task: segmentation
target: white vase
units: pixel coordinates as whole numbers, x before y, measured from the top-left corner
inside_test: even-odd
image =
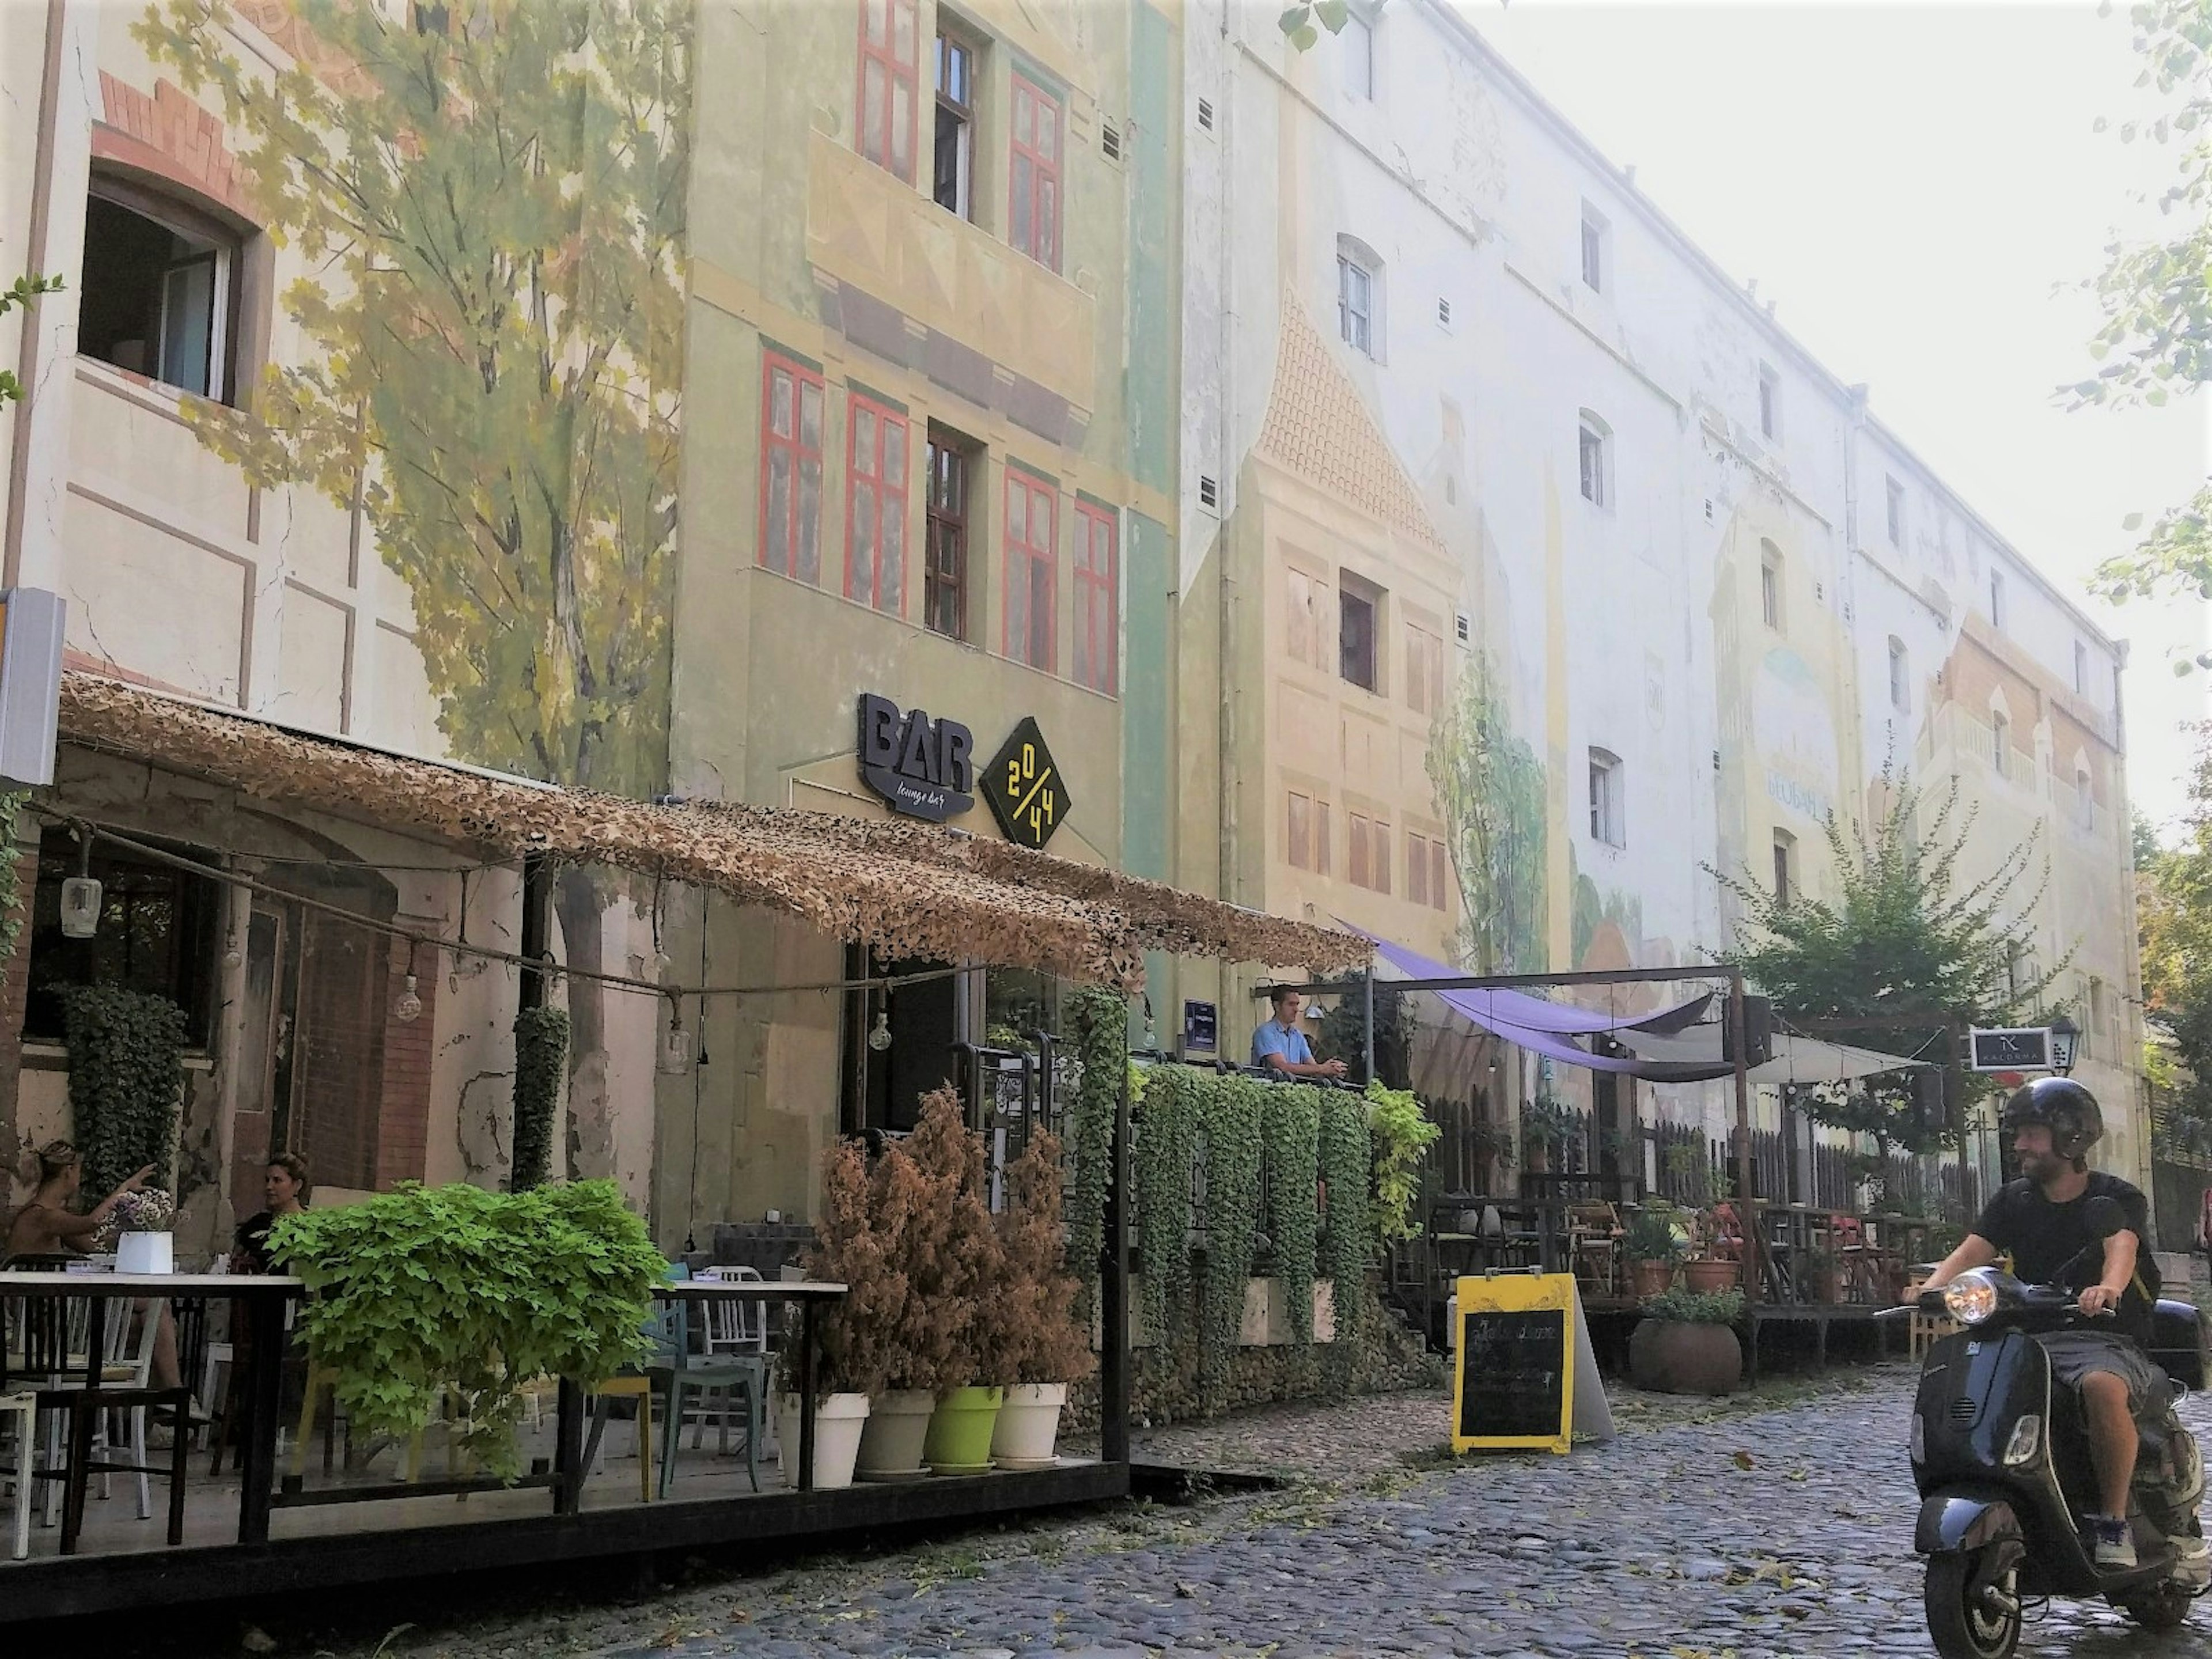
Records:
[[[848,1487],[853,1485],[855,1461],[870,1409],[869,1396],[856,1393],[836,1393],[823,1397],[817,1403],[815,1417],[813,1489],[827,1490]],[[782,1396],[778,1425],[783,1486],[797,1488],[801,1435],[799,1395],[789,1392]]]
[[[169,1274],[174,1272],[174,1235],[171,1232],[125,1232],[117,1239],[116,1271],[123,1274]]]
[[[855,1475],[863,1481],[917,1480],[925,1474],[924,1449],[928,1426],[937,1402],[928,1390],[896,1390],[871,1396],[871,1409],[859,1449]]]
[[[1007,1387],[992,1440],[993,1462],[1000,1469],[1031,1470],[1057,1467],[1055,1448],[1058,1423],[1066,1399],[1067,1384],[1041,1384]]]

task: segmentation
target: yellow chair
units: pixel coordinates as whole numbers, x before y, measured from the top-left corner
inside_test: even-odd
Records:
[[[638,1401],[638,1457],[641,1501],[653,1502],[654,1461],[653,1455],[653,1401],[658,1384],[650,1376],[638,1375],[613,1376],[593,1391],[594,1398],[601,1401],[616,1397],[634,1397]],[[594,1467],[605,1418],[603,1407],[595,1407],[590,1439],[583,1455],[583,1467],[587,1476]],[[671,1425],[667,1431],[674,1433],[676,1425]]]

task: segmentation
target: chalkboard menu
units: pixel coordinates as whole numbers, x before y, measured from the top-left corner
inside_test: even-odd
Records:
[[[1568,1314],[1564,1310],[1462,1310],[1459,1340],[1462,1375],[1455,1428],[1457,1437],[1472,1440],[1555,1438],[1560,1433],[1567,1391]]]

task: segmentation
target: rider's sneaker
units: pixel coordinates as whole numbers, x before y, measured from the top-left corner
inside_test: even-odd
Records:
[[[2093,1540],[2094,1565],[2100,1569],[2132,1569],[2139,1564],[2129,1523],[2124,1520],[2094,1515],[2087,1519]]]

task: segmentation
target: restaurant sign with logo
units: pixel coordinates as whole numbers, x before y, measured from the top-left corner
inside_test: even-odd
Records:
[[[896,812],[939,823],[972,810],[978,787],[972,733],[967,726],[949,719],[933,719],[923,709],[903,711],[888,698],[867,693],[859,698],[859,762],[863,781]],[[1064,782],[1034,717],[1024,717],[981,772],[980,789],[1006,838],[1017,844],[1040,850],[1047,844],[1073,805]]]

